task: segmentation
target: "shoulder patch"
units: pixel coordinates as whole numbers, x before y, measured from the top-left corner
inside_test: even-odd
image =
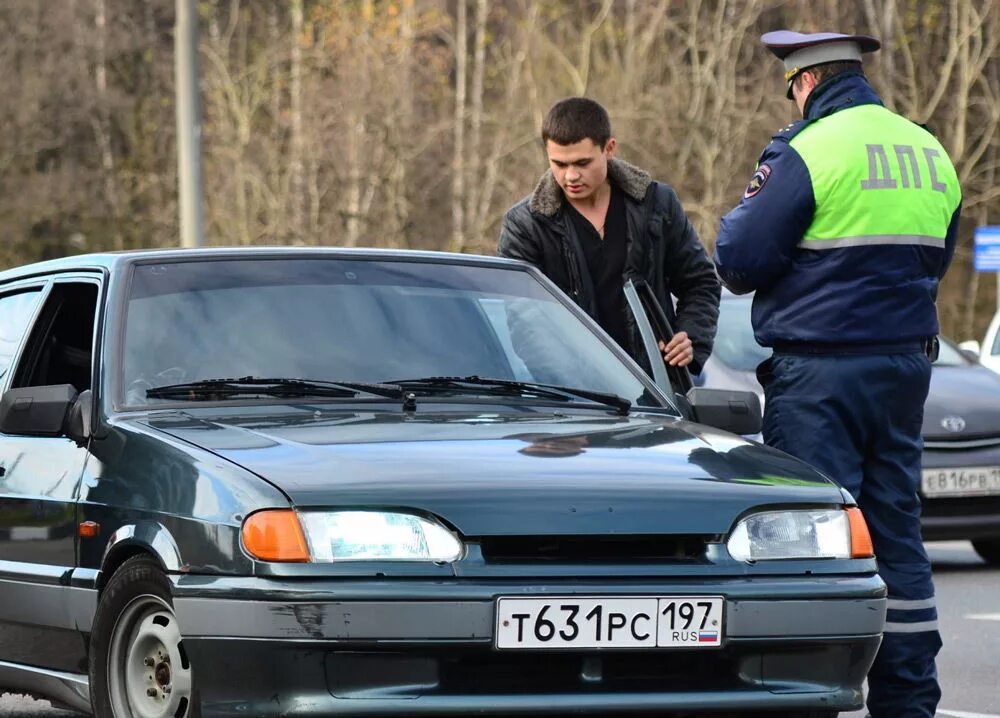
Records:
[[[782,128],[772,136],[772,141],[779,141],[788,142],[808,126],[812,121],[803,119],[794,122]]]
[[[744,199],[750,199],[761,191],[772,173],[772,169],[766,162],[758,166],[751,179],[744,193]]]

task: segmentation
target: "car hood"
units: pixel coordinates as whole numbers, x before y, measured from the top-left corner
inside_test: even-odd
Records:
[[[250,407],[238,414],[206,409],[158,414],[140,421],[151,427],[215,453],[273,483],[301,507],[399,507],[432,513],[448,521],[465,535],[626,533],[725,534],[738,516],[755,507],[805,502],[814,505],[844,503],[839,489],[821,474],[787,455],[737,437],[667,417],[638,414],[626,417],[467,412],[424,413],[335,411],[325,406],[305,408]]]
[[[923,434],[926,439],[937,440],[957,440],[981,438],[1000,437],[1000,375],[978,365],[960,367],[940,366],[933,369],[930,390],[924,411]]]

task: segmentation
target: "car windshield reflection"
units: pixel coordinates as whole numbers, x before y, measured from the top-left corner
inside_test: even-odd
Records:
[[[147,392],[157,387],[184,385],[225,377],[277,377],[378,384],[400,377],[445,376],[481,376],[516,382],[532,382],[620,396],[637,406],[663,407],[635,367],[625,363],[601,338],[531,274],[519,269],[449,264],[361,259],[273,259],[183,261],[136,265],[130,286],[123,343],[122,368],[124,405],[134,407],[184,401],[184,392]],[[507,397],[505,401],[528,401],[523,397]],[[254,398],[252,391],[237,396]]]

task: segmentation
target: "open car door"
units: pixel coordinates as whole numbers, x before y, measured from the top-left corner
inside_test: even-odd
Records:
[[[751,435],[760,433],[762,421],[760,402],[756,392],[738,391],[695,387],[688,368],[667,365],[659,348],[659,342],[668,343],[674,333],[666,314],[652,290],[645,281],[629,278],[624,285],[625,296],[641,336],[654,381],[663,392],[672,397],[687,419],[738,434]]]

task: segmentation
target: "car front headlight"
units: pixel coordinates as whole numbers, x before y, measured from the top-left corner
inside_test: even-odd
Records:
[[[408,513],[367,510],[327,511],[260,510],[245,520],[242,533],[244,546],[250,554],[264,561],[302,562],[379,561],[417,561],[449,563],[458,560],[463,552],[463,545],[460,539],[435,520]]]
[[[842,509],[787,510],[762,512],[748,516],[738,523],[727,543],[730,554],[737,560],[754,561],[789,559],[846,558],[867,558],[874,555],[869,532],[858,507],[847,507]]]

